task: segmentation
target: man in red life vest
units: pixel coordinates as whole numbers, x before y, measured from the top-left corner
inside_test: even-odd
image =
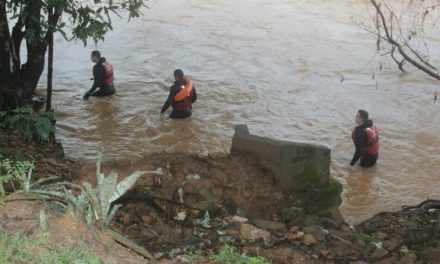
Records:
[[[105,58],[101,56],[99,51],[96,50],[91,53],[91,59],[95,64],[93,68],[93,73],[94,81],[93,85],[89,91],[82,97],[86,100],[91,96],[107,96],[112,95],[115,93],[113,68],[111,64],[107,62]],[[99,88],[99,90],[95,89]]]
[[[170,92],[168,97],[161,110],[161,118],[163,118],[165,111],[172,105],[173,111],[169,117],[172,118],[186,118],[192,115],[192,104],[197,100],[197,96],[196,91],[191,79],[185,76],[182,70],[178,69],[174,71],[175,82],[170,88]]]
[[[375,165],[378,158],[379,142],[379,133],[376,127],[370,119],[368,119],[368,112],[364,110],[359,110],[356,116],[355,120],[358,125],[352,132],[352,137],[356,150],[350,163],[352,166],[357,162],[360,157],[361,160],[360,165],[364,167],[369,167]]]

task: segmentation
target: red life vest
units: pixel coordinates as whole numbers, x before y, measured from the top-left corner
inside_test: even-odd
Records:
[[[177,110],[190,110],[192,107],[192,100],[191,96],[193,88],[193,85],[192,80],[187,77],[185,77],[186,83],[185,85],[181,85],[179,88],[179,92],[174,96],[174,108]]]
[[[366,145],[363,151],[362,155],[370,155],[377,154],[379,149],[379,133],[377,127],[374,125],[371,126],[364,129],[365,132],[367,136],[367,140]],[[353,142],[355,139],[355,130],[353,130],[352,135]]]
[[[111,64],[105,61],[102,64],[104,68],[104,77],[102,83],[104,85],[109,86],[113,85],[115,79],[114,77],[113,68]]]

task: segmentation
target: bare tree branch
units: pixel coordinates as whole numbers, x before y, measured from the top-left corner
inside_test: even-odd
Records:
[[[392,9],[389,5],[385,4],[385,6],[390,13],[390,18],[388,23],[384,14],[381,9],[381,5],[375,0],[370,0],[371,4],[375,7],[378,17],[376,24],[378,39],[382,36],[381,29],[383,29],[384,35],[385,40],[391,45],[391,56],[398,66],[400,70],[404,71],[403,64],[407,61],[415,67],[431,76],[432,77],[440,81],[440,73],[433,71],[438,69],[432,65],[426,60],[415,50],[409,45],[408,41],[402,32],[402,28],[399,23],[399,19],[395,15]],[[396,23],[399,31],[399,35],[396,39],[393,35],[393,24],[394,20]],[[396,49],[403,58],[403,60],[399,60],[393,55]],[[414,59],[411,55],[406,52],[405,47],[416,57]],[[403,40],[403,43],[401,43],[397,40]],[[420,62],[416,61],[419,60]],[[380,25],[378,23],[379,21]]]

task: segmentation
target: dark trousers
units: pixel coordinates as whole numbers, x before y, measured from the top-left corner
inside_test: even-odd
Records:
[[[189,117],[192,115],[192,111],[190,110],[174,110],[169,117],[172,118],[181,119]]]
[[[375,165],[378,158],[378,153],[374,154],[368,155],[361,157],[360,165],[363,167],[370,167]]]
[[[111,86],[103,86],[98,88],[100,89],[96,91],[91,94],[91,96],[109,96],[114,94],[115,93],[115,89],[113,85],[109,85]]]

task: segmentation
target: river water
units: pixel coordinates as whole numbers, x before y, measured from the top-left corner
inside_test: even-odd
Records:
[[[85,47],[81,43],[67,42],[58,35],[55,46],[54,107],[59,114],[58,135],[68,155],[76,158],[93,159],[99,149],[103,147],[107,158],[135,158],[147,152],[160,152],[225,153],[229,150],[235,124],[247,124],[252,133],[277,139],[324,144],[332,149],[331,174],[344,184],[342,212],[348,222],[356,223],[380,211],[398,209],[401,205],[417,203],[428,197],[439,199],[440,143],[440,102],[434,103],[433,94],[439,90],[439,83],[414,70],[403,74],[385,57],[374,56],[376,47],[375,37],[356,25],[356,21],[370,21],[371,10],[366,1],[332,0],[238,0],[234,1],[214,0],[162,0],[150,2],[142,17],[131,21],[114,19],[114,31],[107,35],[105,42]],[[351,137],[356,111],[361,108],[367,110],[381,132],[380,158],[376,167],[369,169],[349,166],[353,151]],[[193,117],[184,121],[160,120],[159,113],[172,81],[172,71],[180,67],[193,78],[198,94]],[[115,68],[118,95],[110,98],[82,101],[81,97],[91,86],[91,71],[90,50],[99,48]],[[438,59],[440,50],[431,50],[431,56]]]

